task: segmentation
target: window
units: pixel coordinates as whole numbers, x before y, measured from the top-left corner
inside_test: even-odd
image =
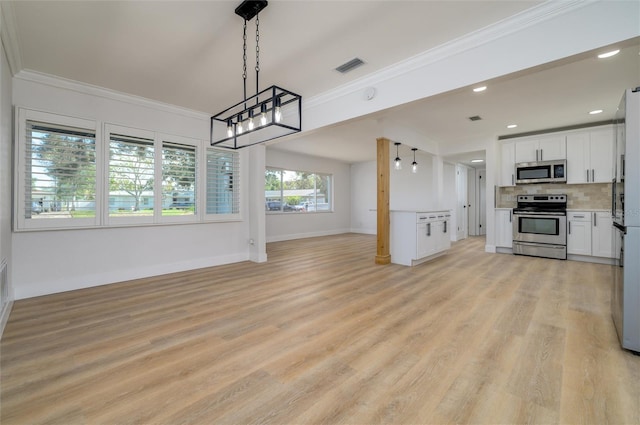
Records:
[[[17,139],[15,157],[15,201],[14,228],[18,231],[25,230],[103,227],[232,220],[240,219],[240,152],[222,149],[206,148],[208,141],[158,133],[150,131],[24,109],[17,107]]]
[[[153,206],[145,206],[142,200],[146,197],[153,197],[154,185],[154,140],[150,139],[119,134],[111,133],[109,137],[109,217],[136,217],[153,216]]]
[[[239,156],[237,151],[232,151],[211,148],[207,150],[207,169],[206,214],[239,214]]]
[[[162,149],[162,216],[174,216],[195,215],[196,211],[196,146],[178,144],[164,141]]]
[[[268,168],[265,173],[265,208],[267,212],[281,212],[296,213],[332,211],[331,196],[331,175],[301,171],[293,171]]]
[[[21,170],[21,176],[18,180],[17,202],[20,206],[16,219],[19,228],[51,228],[61,226],[73,227],[91,225],[96,222],[97,179],[96,170],[97,157],[95,124],[89,121],[72,119],[65,117],[56,122],[50,114],[38,113],[31,114],[19,113],[25,124],[18,133],[25,143],[19,143],[17,163],[16,169]]]

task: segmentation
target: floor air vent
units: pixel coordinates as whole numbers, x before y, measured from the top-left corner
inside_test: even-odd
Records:
[[[482,118],[480,116],[476,115],[477,116],[472,116],[468,118],[471,121],[475,121],[482,120]]]
[[[364,64],[364,63],[365,62],[358,58],[355,58],[335,68],[335,70],[343,74],[348,72]]]

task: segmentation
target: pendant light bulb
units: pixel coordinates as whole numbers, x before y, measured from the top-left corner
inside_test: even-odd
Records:
[[[261,104],[260,124],[261,126],[265,126],[267,123],[267,105],[264,103]]]
[[[250,131],[254,129],[254,123],[253,110],[249,110],[249,111],[248,130]]]
[[[236,131],[238,135],[242,134],[243,132],[242,115],[243,114],[239,114],[238,116],[237,129]]]
[[[398,151],[400,143],[401,142],[397,142],[393,143],[396,145],[396,157],[394,161],[394,166],[395,170],[401,170],[402,168],[401,160],[399,156],[399,151]]]
[[[227,137],[231,138],[234,134],[233,128],[233,124],[231,119],[228,119],[227,122]]]
[[[274,118],[277,123],[281,122],[282,118],[281,107],[281,99],[278,97],[275,98],[274,107],[274,113],[275,117]]]
[[[412,148],[412,150],[414,154],[412,166],[412,173],[417,173],[418,168],[418,164],[416,161],[416,154],[417,148]]]

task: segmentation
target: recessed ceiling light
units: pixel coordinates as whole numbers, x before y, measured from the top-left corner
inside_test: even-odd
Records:
[[[485,161],[482,159],[474,159],[470,161],[473,163],[480,163]]]
[[[488,88],[485,86],[479,86],[481,87],[477,87],[472,90],[475,92],[481,92],[486,90]]]
[[[592,115],[603,113],[602,112],[604,111],[600,109],[597,110],[593,110],[588,113]]]
[[[507,125],[507,128],[511,129],[512,128],[516,128],[517,126],[517,124],[509,124],[511,125]]]
[[[619,48],[618,50],[614,50],[609,52],[603,53],[598,55],[598,58],[602,58],[600,59],[612,57],[620,52]]]

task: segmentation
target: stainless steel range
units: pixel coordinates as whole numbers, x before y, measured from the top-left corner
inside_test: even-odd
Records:
[[[517,195],[517,207],[513,211],[514,218],[513,223],[513,254],[562,259],[566,259],[567,223],[566,217],[567,195]]]

